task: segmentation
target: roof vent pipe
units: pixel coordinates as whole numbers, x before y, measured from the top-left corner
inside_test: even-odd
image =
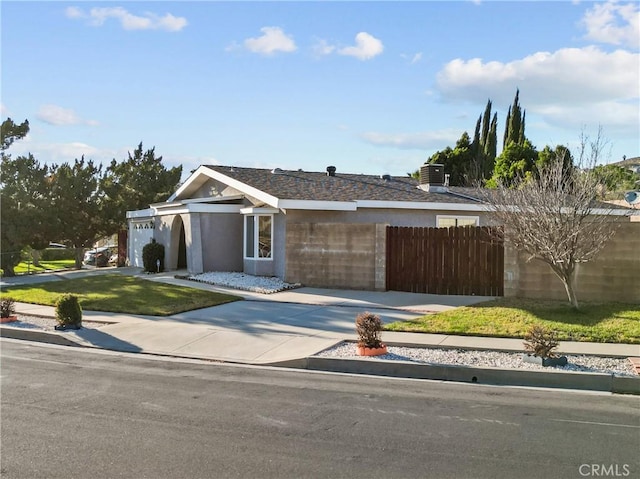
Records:
[[[326,168],[327,174],[327,176],[331,176],[331,177],[335,176],[336,168],[335,166],[329,166]]]
[[[384,174],[379,177],[385,181],[391,181],[391,175],[387,174]]]

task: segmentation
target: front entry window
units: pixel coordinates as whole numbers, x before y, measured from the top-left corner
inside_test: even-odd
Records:
[[[258,257],[263,258],[271,258],[272,250],[272,216],[258,216],[259,233],[258,250]]]
[[[272,259],[272,254],[273,218],[273,215],[247,215],[245,218],[245,258],[266,259]]]

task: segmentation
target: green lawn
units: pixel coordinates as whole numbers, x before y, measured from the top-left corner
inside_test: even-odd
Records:
[[[61,294],[70,293],[78,295],[81,307],[86,310],[126,313],[144,315],[166,316],[186,311],[222,304],[242,299],[239,297],[186,287],[170,285],[118,274],[107,274],[95,276],[30,285],[7,287],[3,292],[3,297],[11,298],[18,302],[40,304],[53,306]]]
[[[35,267],[33,263],[28,264],[27,262],[21,261],[14,269],[15,273],[20,274],[31,272],[31,273],[38,272],[42,272],[46,270],[52,270],[71,269],[75,267],[75,260],[56,260],[54,261],[40,261],[40,267]]]
[[[385,330],[465,335],[522,338],[533,324],[539,324],[557,332],[560,340],[640,344],[640,304],[608,303],[594,303],[582,302],[580,311],[571,310],[567,302],[518,299],[514,298],[500,298],[495,300],[436,314],[427,315],[412,321],[400,321],[385,325]]]

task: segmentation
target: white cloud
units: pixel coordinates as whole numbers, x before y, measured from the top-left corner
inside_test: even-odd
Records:
[[[591,45],[582,49],[572,48],[561,49],[553,53],[539,52],[521,59],[506,63],[494,61],[484,62],[479,58],[468,60],[457,59],[448,63],[437,75],[437,87],[445,99],[469,101],[480,104],[490,97],[496,106],[505,108],[512,100],[517,87],[527,99],[522,102],[527,111],[539,114],[547,121],[589,113],[591,118],[604,124],[604,116],[611,122],[606,127],[624,128],[630,118],[630,105],[635,104],[635,120],[631,124],[637,124],[637,102],[640,94],[638,86],[640,82],[640,54],[622,50],[607,53]],[[584,121],[585,116],[574,116],[573,121]]]
[[[84,14],[81,9],[80,9],[76,7],[68,7],[65,11],[66,16],[73,19],[78,18],[83,18]]]
[[[176,32],[182,30],[188,23],[184,17],[177,17],[169,13],[161,16],[151,12],[146,12],[141,16],[134,15],[122,7],[99,7],[93,8],[87,13],[77,7],[69,7],[64,11],[67,17],[73,19],[87,19],[92,26],[101,26],[110,18],[115,19],[119,21],[123,29],[128,30],[162,30],[172,32]]]
[[[322,39],[318,39],[313,47],[313,51],[316,55],[321,56],[328,55],[332,53],[336,50],[335,46],[329,44],[326,40]]]
[[[53,163],[72,162],[75,158],[79,159],[84,155],[86,159],[91,159],[97,162],[108,162],[113,156],[111,151],[103,151],[97,148],[81,142],[55,143],[42,143],[34,139],[33,135],[30,133],[24,139],[14,143],[11,148],[11,153],[14,158],[21,155],[26,155],[30,153],[41,162],[49,164]]]
[[[292,52],[297,49],[296,45],[292,37],[284,33],[282,29],[278,27],[263,27],[260,31],[264,34],[255,38],[249,38],[244,41],[245,48],[252,52],[264,55],[272,55],[278,51],[285,52]]]
[[[585,14],[581,21],[587,32],[585,36],[587,39],[603,43],[626,46],[636,49],[640,48],[640,5],[636,3],[621,4],[613,1],[609,1],[605,3],[597,3],[589,10]]]
[[[570,105],[558,106],[546,105],[536,109],[536,113],[542,117],[549,126],[567,128],[579,131],[585,127],[596,128],[601,125],[605,127],[606,133],[625,135],[631,138],[636,137],[640,128],[640,120],[637,102],[633,103],[625,102],[600,102],[587,105]]]
[[[391,134],[375,132],[366,132],[360,135],[367,142],[377,146],[382,146],[406,149],[429,149],[442,147],[444,145],[455,143],[460,136],[460,131],[456,129],[445,129],[441,130],[415,133],[405,133]]]
[[[94,120],[85,120],[78,116],[73,110],[64,108],[53,104],[42,105],[36,115],[37,118],[46,123],[57,126],[82,125],[96,126],[100,123]]]
[[[352,56],[364,61],[375,57],[383,52],[384,48],[383,44],[380,40],[365,32],[360,32],[355,36],[356,45],[342,48],[337,51],[340,55]]]

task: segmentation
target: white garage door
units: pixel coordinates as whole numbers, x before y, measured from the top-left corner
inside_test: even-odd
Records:
[[[143,222],[132,222],[130,230],[130,266],[143,267],[142,253],[143,247],[151,241],[154,232],[153,225],[150,221]]]

